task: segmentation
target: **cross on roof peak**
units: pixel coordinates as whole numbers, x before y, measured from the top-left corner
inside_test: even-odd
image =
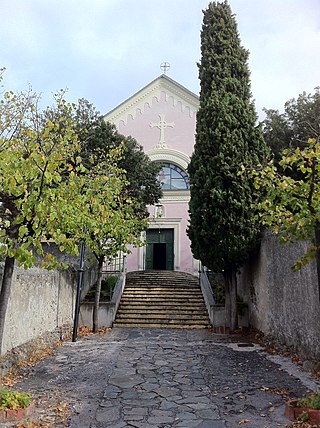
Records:
[[[170,69],[170,65],[169,63],[165,61],[166,62],[163,62],[160,66],[160,67],[163,71],[164,75],[166,75],[168,70]]]

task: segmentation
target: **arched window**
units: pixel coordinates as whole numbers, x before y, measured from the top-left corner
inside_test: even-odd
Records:
[[[190,188],[189,179],[188,174],[182,169],[178,166],[174,164],[165,163],[160,171],[158,175],[158,179],[160,183],[163,190],[186,190]]]

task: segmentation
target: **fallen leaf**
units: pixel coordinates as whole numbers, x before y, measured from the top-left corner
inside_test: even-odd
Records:
[[[242,419],[239,421],[239,425],[245,424],[250,422],[250,420],[248,419]]]
[[[270,389],[270,392],[277,395],[288,395],[289,393],[290,392],[286,389],[276,388],[274,389]]]

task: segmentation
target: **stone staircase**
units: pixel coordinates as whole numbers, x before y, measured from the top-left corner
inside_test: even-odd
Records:
[[[208,315],[200,287],[198,278],[186,273],[169,271],[137,271],[128,273],[126,279],[126,284],[113,327],[120,327],[176,328],[186,328],[201,329],[209,327],[209,322]]]

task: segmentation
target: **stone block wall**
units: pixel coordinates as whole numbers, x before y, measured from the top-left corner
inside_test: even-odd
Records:
[[[305,251],[307,243],[300,243],[289,246],[280,245],[277,237],[271,233],[266,233],[262,240],[260,249],[243,268],[238,278],[238,292],[249,305],[250,325],[263,332],[272,339],[289,347],[306,359],[320,359],[320,304],[317,275],[315,263],[306,266],[297,272],[293,272],[291,268],[294,263]]]

